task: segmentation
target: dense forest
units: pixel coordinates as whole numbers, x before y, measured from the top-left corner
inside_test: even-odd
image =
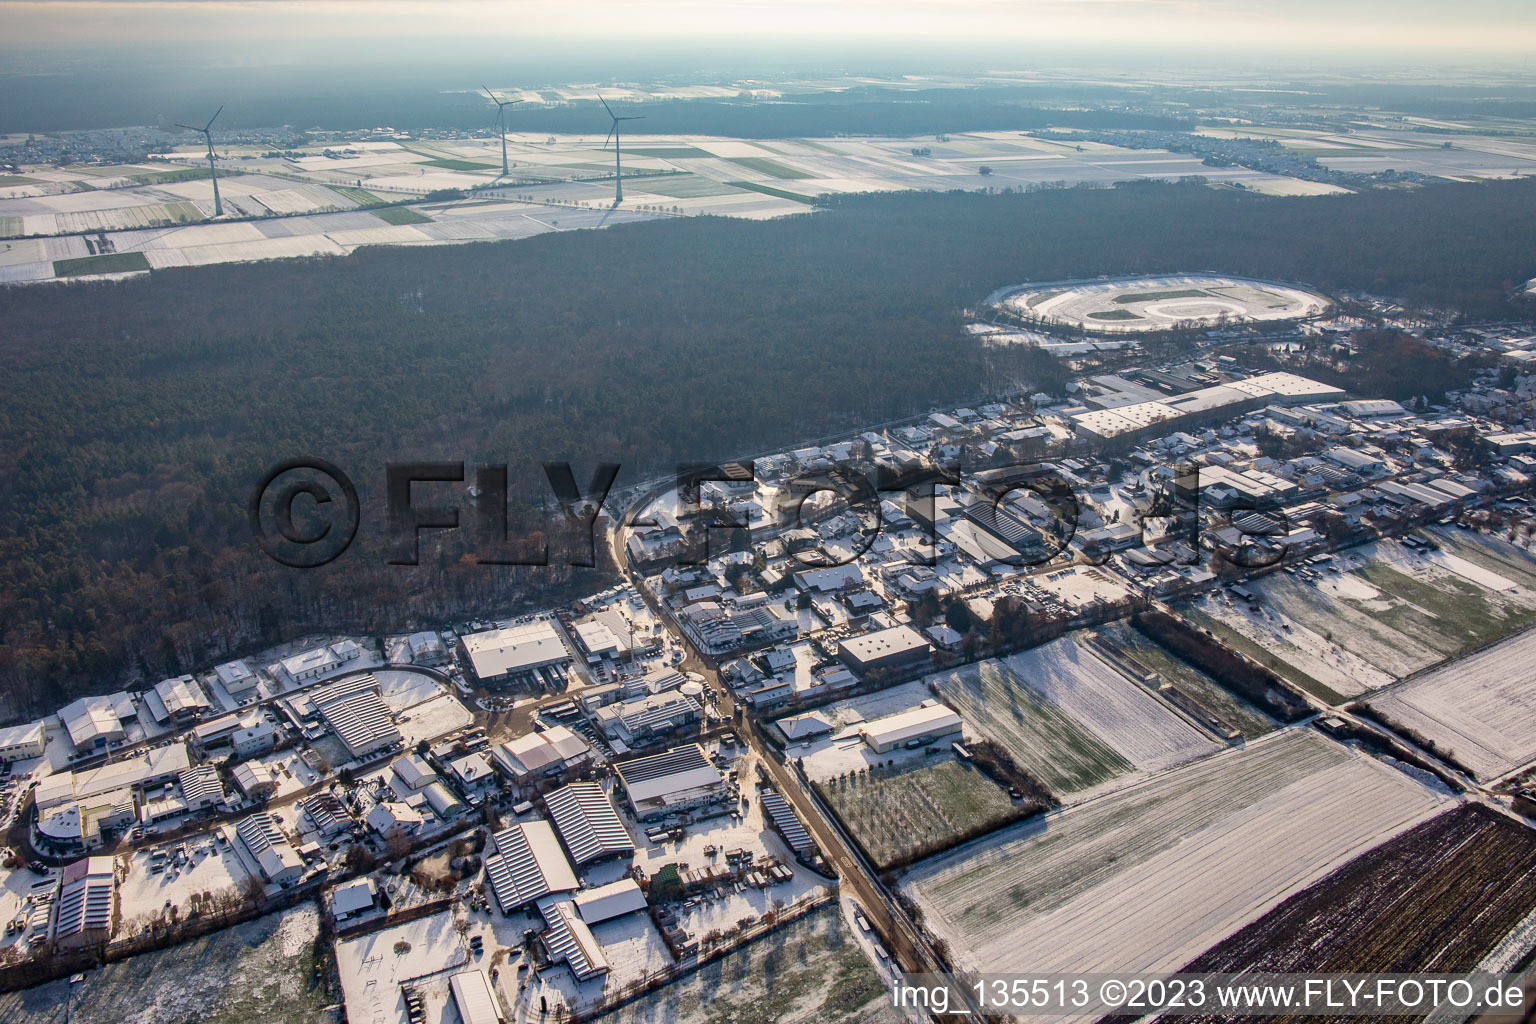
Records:
[[[385,630],[486,613],[595,583],[571,569],[496,569],[462,564],[454,547],[425,545],[421,567],[387,566],[382,498],[384,462],[422,458],[510,464],[515,509],[537,524],[527,505],[549,490],[537,463],[569,458],[583,484],[597,460],[621,463],[620,487],[685,461],[727,458],[1018,386],[1060,388],[1063,370],[1035,349],[986,349],[961,330],[961,311],[1003,284],[1100,274],[1208,270],[1292,280],[1458,306],[1477,318],[1508,315],[1506,289],[1536,273],[1536,182],[1511,182],[1300,200],[1269,199],[1187,183],[1016,195],[928,194],[845,199],[827,211],[766,223],[696,217],[481,245],[362,251],[348,258],[170,270],[130,281],[0,289],[0,512],[0,681],[15,713],[47,711],[79,692],[147,680],[319,628]],[[253,545],[243,503],[266,467],[291,456],[320,456],[346,469],[364,495],[360,538],[335,564],[306,572],[276,565]]]

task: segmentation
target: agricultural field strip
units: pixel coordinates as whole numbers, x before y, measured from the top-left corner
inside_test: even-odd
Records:
[[[1351,861],[1188,963],[1183,970],[1226,972],[1461,972],[1485,965],[1501,971],[1529,949],[1529,926],[1536,901],[1536,837],[1526,828],[1482,806],[1468,805],[1423,823]]]
[[[1368,702],[1391,722],[1425,736],[1468,768],[1481,781],[1489,783],[1536,761],[1536,630],[1530,630],[1475,654],[1421,675]]]
[[[987,971],[1161,970],[1176,967],[1347,858],[1447,807],[1451,799],[1378,762],[1304,729],[1288,729],[1240,748],[1170,770],[1130,788],[1001,832],[919,866],[906,883],[940,933],[960,952],[965,967]]]
[[[1106,744],[1143,770],[1154,771],[1218,750],[1219,745],[1139,683],[1135,683],[1070,636],[1010,657],[1004,663],[1034,691],[1057,706]]]
[[[1336,646],[1323,635],[1264,608],[1251,611],[1209,596],[1196,607],[1192,618],[1203,625],[1212,622],[1218,623],[1296,671],[1295,676],[1281,668],[1280,673],[1329,703],[1357,696],[1390,683],[1395,677],[1347,650]],[[1284,631],[1283,625],[1291,625],[1289,632]]]
[[[942,695],[978,733],[1002,746],[1021,766],[1060,799],[1080,796],[1136,769],[1134,765],[1025,684],[1013,671],[1000,661],[986,661],[933,677]]]
[[[1157,673],[1165,681],[1172,684],[1243,733],[1247,739],[1254,739],[1273,731],[1278,724],[1266,714],[1220,685],[1207,674],[1181,660],[1145,637],[1124,621],[1101,627],[1099,631],[1105,638],[1146,669]]]

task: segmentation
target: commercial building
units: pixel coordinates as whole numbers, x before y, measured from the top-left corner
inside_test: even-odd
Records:
[[[504,914],[510,915],[549,895],[577,890],[581,884],[561,847],[549,822],[540,819],[514,825],[496,833],[493,839],[496,852],[485,858],[486,877]]]
[[[962,721],[959,715],[936,700],[929,700],[914,708],[868,722],[860,727],[859,732],[867,746],[876,753],[883,753],[907,745],[919,745],[962,733]]]
[[[288,658],[268,667],[268,672],[276,679],[291,686],[296,686],[320,680],[345,669],[350,662],[360,658],[361,650],[355,642],[345,641],[337,644],[316,648]]]
[[[43,721],[38,720],[31,723],[0,729],[0,763],[5,763],[43,756],[45,748],[45,731]]]
[[[636,817],[643,819],[659,814],[678,812],[722,799],[727,791],[719,770],[706,758],[699,744],[690,744],[661,753],[615,764],[614,768]]]
[[[502,681],[514,676],[568,663],[571,659],[571,654],[552,622],[545,618],[531,622],[465,636],[461,642],[477,677],[483,682]]]
[[[275,793],[278,786],[276,775],[268,765],[254,761],[247,761],[236,765],[232,771],[232,776],[237,787],[248,799],[257,801],[268,798]]]
[[[399,802],[381,802],[373,806],[366,815],[365,821],[379,836],[387,840],[399,836],[409,836],[418,830],[424,822],[422,815],[408,804]]]
[[[585,762],[590,756],[590,746],[566,726],[557,726],[550,729],[517,737],[492,748],[491,755],[495,764],[514,781],[520,781],[535,773],[557,774],[569,767]]]
[[[553,791],[545,796],[545,805],[564,845],[574,863],[581,866],[608,858],[633,856],[635,845],[609,797],[597,783],[577,782]]]
[[[861,678],[876,670],[898,670],[927,663],[931,660],[933,647],[909,626],[901,625],[848,638],[839,643],[838,658],[852,671]]]
[[[256,813],[242,820],[236,826],[236,834],[251,856],[257,863],[264,877],[274,884],[292,883],[303,875],[303,863],[271,816],[265,813]]]
[[[156,721],[162,724],[189,725],[210,712],[212,705],[205,694],[191,675],[164,679],[144,694],[144,699]]]

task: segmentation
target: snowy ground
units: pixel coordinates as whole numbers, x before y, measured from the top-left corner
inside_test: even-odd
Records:
[[[448,911],[336,943],[336,956],[350,1024],[406,1024],[407,1012],[401,991],[401,984],[436,977],[437,984],[423,986],[447,994],[447,972],[469,962],[468,949],[455,928],[454,914]],[[429,1022],[453,1021],[445,1000],[429,999]]]
[[[1007,658],[1005,663],[1031,688],[1072,717],[1088,731],[1143,770],[1153,771],[1215,751],[1220,746],[1143,686],[1133,682],[1070,636]]]
[[[1451,797],[1307,728],[1293,728],[1158,775],[1132,788],[1018,825],[921,865],[903,886],[919,900],[930,923],[956,949],[961,967],[984,971],[1155,971],[1175,968],[1357,853],[1451,806]]]
[[[1392,722],[1425,737],[1484,781],[1499,778],[1536,761],[1536,631],[1525,632],[1474,655],[1429,672],[1371,700],[1370,704]]]
[[[229,845],[219,844],[211,833],[187,843],[190,859],[180,867],[170,866],[156,875],[150,871],[150,849],[140,850],[128,858],[128,873],[120,884],[123,928],[130,934],[135,924],[164,914],[168,899],[184,917],[189,910],[191,893],[217,893],[232,888],[237,889],[248,873],[239,856]],[[173,852],[180,843],[164,847]]]
[[[408,750],[421,740],[431,740],[473,724],[473,715],[461,702],[451,695],[443,693],[438,696],[413,707],[407,712],[396,716],[396,724],[404,739],[404,745]]]
[[[74,1024],[294,1024],[334,1020],[323,1009],[336,1001],[315,976],[319,915],[311,903],[283,913],[270,915],[160,951],[138,955],[87,973],[77,986],[64,979],[19,992],[0,995],[0,1019],[10,1024],[55,1024],[68,1018]]]

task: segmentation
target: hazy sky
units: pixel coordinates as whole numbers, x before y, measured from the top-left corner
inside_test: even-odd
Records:
[[[865,47],[983,40],[989,48],[1014,44],[1034,56],[1051,47],[1106,47],[1124,51],[1227,50],[1234,48],[1278,58],[1288,53],[1332,53],[1369,60],[1394,52],[1415,51],[1427,57],[1503,56],[1524,65],[1536,51],[1536,3],[1531,0],[998,0],[576,0],[411,0],[0,0],[0,38],[10,47],[208,41],[235,49],[262,43],[296,55],[320,47],[341,57],[416,43],[483,45],[492,40],[631,38],[637,45],[776,42],[822,47],[841,42]]]

